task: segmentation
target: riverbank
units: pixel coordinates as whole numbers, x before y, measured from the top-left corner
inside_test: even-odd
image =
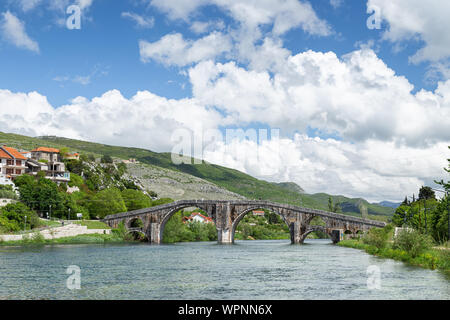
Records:
[[[129,241],[125,239],[119,235],[115,233],[109,234],[87,234],[68,237],[64,237],[55,239],[46,239],[37,236],[33,237],[33,236],[28,239],[16,241],[0,241],[0,247],[5,246],[18,246],[41,245],[64,244],[96,244],[119,243],[131,243],[136,241]]]
[[[448,250],[431,249],[426,251],[415,257],[414,257],[404,250],[395,249],[394,250],[390,244],[383,248],[378,248],[375,246],[363,243],[362,240],[344,240],[338,243],[339,246],[363,250],[369,254],[385,258],[401,261],[410,265],[417,266],[434,270],[438,269],[450,275],[450,251]]]

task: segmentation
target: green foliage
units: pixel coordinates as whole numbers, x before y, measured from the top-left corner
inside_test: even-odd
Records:
[[[440,200],[435,208],[432,212],[431,217],[431,233],[436,242],[440,242],[449,241],[448,232],[448,222],[449,216],[448,212],[450,205],[450,196],[447,196]]]
[[[152,202],[151,200],[147,195],[140,191],[131,189],[126,189],[121,192],[126,208],[127,207],[128,211],[131,211],[150,207],[152,206]]]
[[[71,173],[70,178],[70,182],[67,184],[71,187],[78,187],[80,188],[84,183],[84,179],[82,177],[75,173]]]
[[[406,251],[410,256],[414,258],[418,256],[424,252],[432,247],[433,241],[431,237],[427,235],[423,234],[416,230],[402,230],[397,236],[394,240],[393,248]]]
[[[370,229],[368,233],[363,236],[362,239],[363,243],[373,246],[379,249],[386,247],[388,239],[391,234],[393,229],[392,225],[389,225],[384,228],[374,228]]]
[[[426,186],[424,186],[420,188],[419,192],[419,196],[418,200],[424,200],[435,199],[435,192],[431,189],[433,188]]]
[[[7,231],[13,232],[16,231],[23,230],[25,226],[25,215],[26,217],[26,228],[28,229],[35,228],[40,226],[40,221],[36,213],[28,208],[25,204],[21,203],[14,204],[10,204],[0,209],[0,226]]]
[[[109,155],[104,155],[101,159],[101,163],[110,164],[114,163],[113,162],[113,160],[111,156]]]
[[[99,192],[93,197],[91,202],[89,206],[89,210],[91,217],[97,217],[101,219],[105,217],[105,216],[127,211],[127,208],[121,194],[120,190],[114,188],[106,189]]]
[[[170,203],[174,202],[174,200],[170,198],[162,198],[152,201],[152,206],[156,206]]]

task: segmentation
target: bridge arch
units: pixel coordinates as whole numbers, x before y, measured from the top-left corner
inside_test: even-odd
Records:
[[[177,206],[166,213],[162,219],[160,226],[159,234],[161,243],[163,241],[163,237],[164,231],[166,224],[175,213],[186,208],[197,208],[202,210],[206,212],[208,212],[206,206],[203,206],[196,203],[191,203],[193,204],[186,204],[178,206]],[[215,217],[211,217],[213,220],[215,224]]]
[[[272,212],[278,215],[283,221],[287,226],[289,229],[290,225],[291,224],[287,221],[287,217],[274,208],[270,206],[255,206],[253,207],[247,208],[239,213],[235,219],[232,224],[231,237],[232,243],[234,243],[235,235],[236,230],[240,222],[246,215],[255,210],[262,209],[264,209]],[[291,229],[290,231],[289,231],[291,234]]]
[[[130,219],[126,225],[127,229],[142,228],[144,227],[144,221],[139,217],[132,217],[134,218]]]
[[[311,233],[313,232],[320,231],[327,234],[331,237],[331,234],[328,229],[322,226],[316,225],[310,225],[308,229],[304,234],[305,238]]]

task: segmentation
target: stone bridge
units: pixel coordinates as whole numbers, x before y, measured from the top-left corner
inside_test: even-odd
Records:
[[[266,209],[279,215],[289,228],[292,244],[299,244],[303,243],[308,234],[314,231],[320,230],[330,235],[334,243],[339,242],[339,234],[334,230],[341,230],[347,233],[355,234],[359,231],[363,232],[375,227],[383,227],[387,224],[383,222],[370,220],[329,212],[284,204],[265,201],[256,201],[238,200],[234,201],[198,200],[182,200],[171,203],[149,208],[106,216],[102,221],[106,223],[113,228],[117,228],[120,222],[124,222],[127,229],[131,231],[144,233],[150,243],[161,244],[165,225],[176,212],[185,208],[195,207],[205,211],[214,221],[218,234],[218,242],[222,244],[230,244],[234,242],[234,237],[237,226],[245,215],[257,209]],[[314,217],[320,217],[324,222],[326,226],[314,226],[309,224]],[[141,220],[143,228],[135,228],[135,222]]]

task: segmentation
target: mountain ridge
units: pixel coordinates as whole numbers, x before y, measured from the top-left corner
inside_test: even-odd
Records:
[[[302,188],[293,182],[274,183],[258,179],[237,170],[205,162],[201,164],[187,164],[175,165],[171,159],[171,153],[159,153],[141,148],[129,147],[122,147],[53,136],[30,137],[16,134],[11,134],[0,132],[0,142],[19,148],[30,150],[38,146],[43,146],[60,148],[65,147],[69,148],[72,152],[76,151],[82,153],[92,154],[96,156],[106,155],[122,159],[134,158],[142,163],[187,174],[207,181],[219,187],[249,199],[260,199],[297,205],[324,210],[328,210],[328,197],[332,198],[334,203],[339,202],[343,213],[361,217],[360,208],[360,201],[368,210],[368,214],[377,217],[389,217],[394,213],[394,209],[370,203],[363,199],[354,199],[341,196],[328,195],[324,193],[312,194],[306,194]]]

